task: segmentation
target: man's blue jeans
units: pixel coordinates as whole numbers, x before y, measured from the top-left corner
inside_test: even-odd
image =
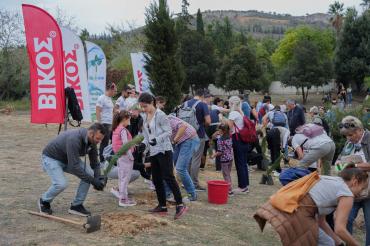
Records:
[[[68,182],[65,176],[64,177],[64,172],[68,172],[66,169],[67,165],[57,160],[51,158],[45,155],[42,155],[42,162],[43,170],[48,174],[51,179],[52,184],[46,192],[41,197],[43,201],[50,202],[68,186]],[[91,184],[81,180],[78,188],[73,203],[72,201],[72,206],[83,204],[87,195],[90,185]],[[86,171],[89,175],[93,176],[94,174],[93,170],[86,164]],[[80,164],[83,169],[84,167],[84,162],[81,160]]]
[[[352,235],[353,229],[353,223],[357,216],[360,209],[362,208],[363,210],[365,222],[366,236],[366,244],[364,245],[370,245],[370,199],[365,199],[360,201],[354,202],[353,206],[348,219],[347,229]]]
[[[186,191],[192,196],[196,196],[195,186],[193,182],[189,173],[189,168],[193,154],[199,147],[200,141],[198,137],[194,137],[183,142],[179,144],[174,147],[174,153],[173,157],[177,174],[179,175]],[[171,193],[166,183],[165,186],[167,196]]]

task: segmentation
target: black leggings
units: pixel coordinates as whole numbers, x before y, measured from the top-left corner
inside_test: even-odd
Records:
[[[150,157],[151,165],[152,177],[153,183],[156,189],[157,198],[160,206],[166,206],[166,197],[164,185],[164,180],[171,190],[174,196],[177,205],[182,204],[182,198],[181,194],[180,189],[173,173],[172,151],[167,151],[164,153],[158,153],[157,155]]]

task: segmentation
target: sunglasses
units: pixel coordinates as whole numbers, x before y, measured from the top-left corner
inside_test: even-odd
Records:
[[[351,128],[356,128],[356,126],[352,123],[343,123],[345,124],[341,123],[338,125],[340,129],[344,128],[348,129]]]

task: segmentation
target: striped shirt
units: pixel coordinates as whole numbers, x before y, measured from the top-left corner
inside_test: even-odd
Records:
[[[178,131],[181,126],[186,125],[186,127],[185,131],[183,135],[179,140],[178,138],[177,144],[181,143],[187,140],[192,138],[197,135],[197,133],[195,129],[191,125],[184,121],[172,115],[169,115],[168,118],[172,130],[171,141],[174,141],[174,139]]]

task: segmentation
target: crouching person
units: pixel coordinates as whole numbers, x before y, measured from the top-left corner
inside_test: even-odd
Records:
[[[289,190],[285,186],[269,199],[270,200],[258,209],[254,217],[262,230],[264,229],[266,222],[270,223],[275,231],[279,234],[281,241],[284,246],[301,245],[324,245],[328,246],[343,245],[359,245],[346,228],[347,223],[355,197],[358,197],[367,186],[368,182],[368,174],[353,165],[350,165],[339,174],[340,177],[318,176],[316,172],[295,181],[294,183],[290,183]],[[333,231],[325,220],[326,215],[330,214],[335,211],[335,230]],[[297,200],[298,196],[301,199]]]
[[[68,185],[67,180],[64,174],[66,172],[74,175],[81,179],[77,192],[68,212],[75,215],[86,216],[90,215],[90,212],[84,208],[83,203],[86,197],[91,183],[96,190],[103,190],[106,182],[103,176],[101,176],[96,145],[100,143],[104,137],[106,130],[102,124],[96,123],[86,129],[82,128],[65,131],[49,142],[42,152],[42,163],[43,169],[50,177],[52,184],[47,191],[43,194],[39,200],[39,209],[41,213],[52,214],[52,210],[50,204],[58,194],[60,194]],[[79,158],[88,154],[90,163],[90,167],[86,166],[86,163]]]

